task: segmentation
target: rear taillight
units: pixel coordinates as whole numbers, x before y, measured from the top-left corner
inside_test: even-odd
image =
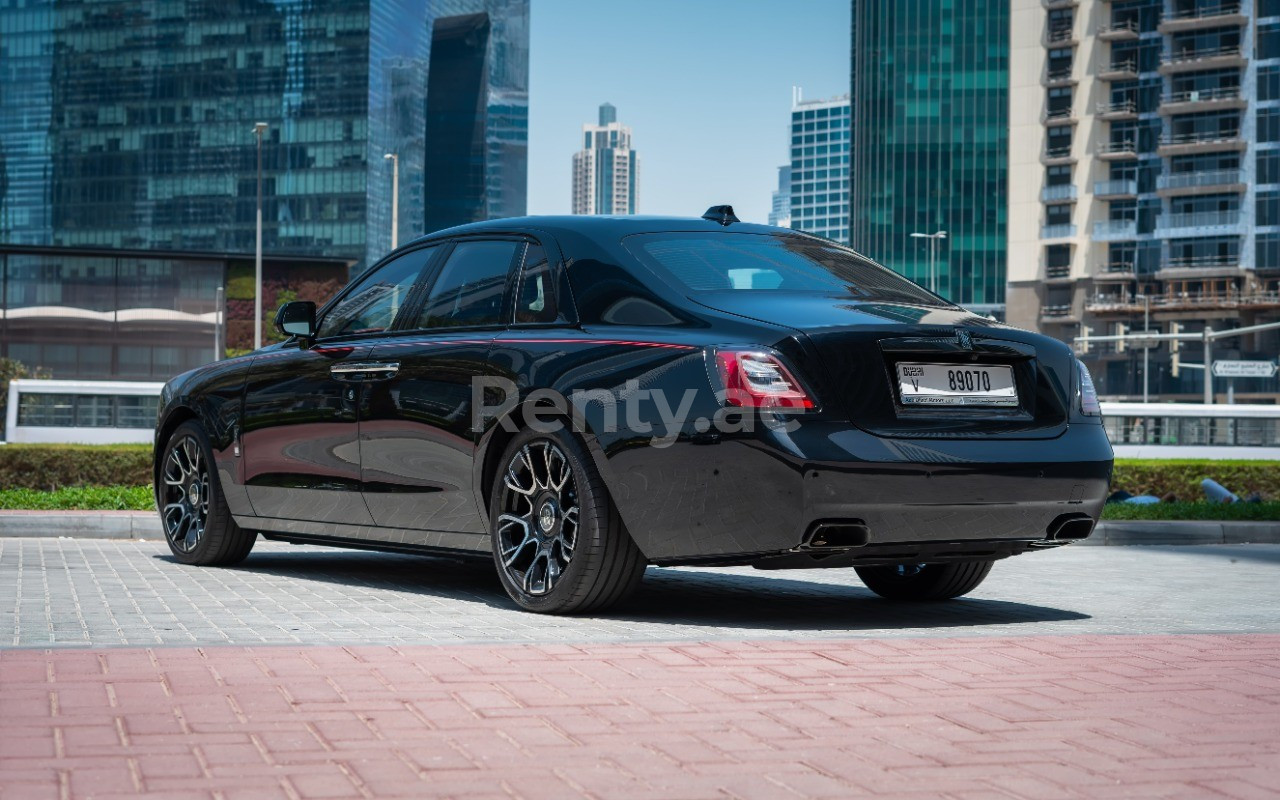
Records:
[[[1081,362],[1077,360],[1079,392],[1078,392],[1080,411],[1087,416],[1101,416],[1101,411],[1098,396],[1087,367]]]
[[[761,350],[716,349],[715,362],[728,405],[745,408],[756,408],[778,410],[803,410],[816,408],[815,401],[778,355]]]

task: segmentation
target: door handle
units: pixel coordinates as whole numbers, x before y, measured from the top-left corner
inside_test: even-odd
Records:
[[[331,376],[339,380],[369,381],[374,380],[386,380],[395,376],[399,369],[399,362],[352,362],[332,365],[330,370]]]

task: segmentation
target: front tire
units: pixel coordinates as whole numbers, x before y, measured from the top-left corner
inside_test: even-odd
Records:
[[[507,594],[524,610],[540,613],[567,614],[599,611],[615,605],[635,591],[642,578],[647,561],[623,526],[605,486],[583,444],[563,430],[550,433],[523,430],[513,438],[500,460],[490,503],[490,526],[496,569]]]
[[[887,566],[871,566],[854,568],[860,578],[871,591],[884,598],[897,601],[936,601],[952,599],[968,593],[980,585],[990,571],[994,560],[934,564],[902,564]]]
[[[247,557],[256,539],[256,532],[244,530],[236,524],[225,501],[213,464],[212,449],[205,433],[195,421],[188,421],[177,427],[165,445],[157,494],[162,525],[169,548],[176,559],[185,564],[208,566],[235,564]]]

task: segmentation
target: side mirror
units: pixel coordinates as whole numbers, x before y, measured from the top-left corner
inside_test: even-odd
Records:
[[[275,316],[274,325],[283,334],[287,336],[297,336],[309,339],[314,338],[316,331],[316,303],[309,301],[294,301],[282,305]]]

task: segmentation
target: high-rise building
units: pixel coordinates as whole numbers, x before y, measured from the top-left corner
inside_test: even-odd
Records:
[[[802,100],[800,89],[795,89],[791,114],[790,211],[790,227],[832,239],[845,244],[849,244],[849,186],[850,100],[848,94],[825,100]]]
[[[791,194],[791,169],[790,164],[778,167],[778,182],[777,189],[772,192],[771,201],[771,209],[768,216],[768,225],[790,228],[791,218],[790,214]]]
[[[1199,333],[1207,326],[1217,331],[1280,319],[1280,0],[1012,0],[1009,320],[1070,342],[1087,335],[1101,336],[1142,331]],[[1200,343],[1188,342],[1178,350],[1162,343],[1145,352],[1133,343],[1096,342],[1078,347],[1103,395],[1140,399],[1145,388],[1156,399],[1202,398],[1205,370],[1186,367],[1204,360]],[[1280,337],[1273,331],[1217,340],[1210,358],[1275,357]],[[1276,399],[1280,384],[1275,378],[1236,379],[1236,396]]]
[[[0,241],[23,244],[244,253],[254,250],[257,185],[256,121],[269,124],[262,146],[265,251],[341,257],[368,264],[390,248],[392,165],[383,154],[398,154],[400,241],[449,225],[525,213],[529,0],[318,0],[266,3],[210,3],[203,0],[139,3],[104,0],[30,0],[0,5]]]
[[[956,303],[998,314],[1004,301],[1006,257],[1007,163],[1009,113],[1009,0],[853,0],[851,85],[853,116],[851,211],[851,235],[853,247],[922,284],[928,284],[929,247],[936,247],[938,292]],[[942,242],[910,237],[911,232],[933,234],[940,230],[949,234]]]
[[[624,215],[637,213],[637,196],[638,164],[636,151],[632,148],[630,127],[617,122],[616,108],[607,102],[599,106],[598,125],[583,124],[583,148],[572,156],[573,186],[572,209],[574,214]]]

